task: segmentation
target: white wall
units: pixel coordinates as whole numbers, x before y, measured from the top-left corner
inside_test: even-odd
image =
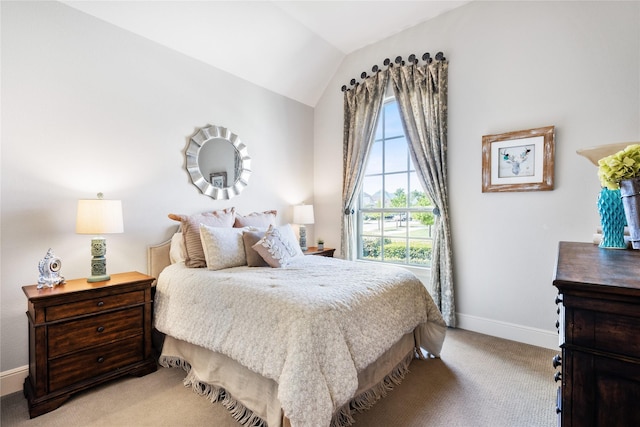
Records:
[[[595,205],[599,186],[595,167],[575,153],[575,149],[608,143],[640,140],[640,2],[501,2],[475,1],[465,6],[349,55],[339,69],[315,110],[315,176],[316,232],[332,244],[339,242],[341,206],[342,128],[343,98],[339,88],[376,64],[381,66],[384,59],[442,51],[449,60],[449,184],[453,234],[455,295],[460,327],[550,347],[556,346],[555,323],[556,319],[555,292],[552,281],[558,241],[590,241],[599,221]],[[556,126],[555,190],[549,192],[481,193],[481,139],[483,135],[548,126]]]
[[[125,234],[108,235],[108,272],[137,270],[146,273],[146,247],[168,238],[175,224],[166,217],[168,213],[192,213],[234,206],[242,213],[278,208],[280,222],[291,222],[291,205],[303,201],[312,204],[313,176],[312,148],[313,140],[313,112],[312,108],[267,91],[56,2],[1,2],[2,49],[1,270],[1,372],[5,372],[28,364],[26,301],[21,286],[37,283],[37,264],[50,247],[63,260],[62,273],[67,279],[89,276],[89,236],[75,234],[75,211],[78,198],[94,198],[98,191],[123,202]],[[229,201],[215,201],[199,193],[183,167],[186,142],[196,128],[210,124],[224,126],[239,135],[248,148],[253,172],[248,186],[240,196]]]

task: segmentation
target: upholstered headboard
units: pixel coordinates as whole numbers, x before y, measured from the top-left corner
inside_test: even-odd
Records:
[[[149,275],[157,279],[164,268],[170,265],[170,253],[171,239],[157,245],[148,246],[147,250],[148,262],[148,275]]]

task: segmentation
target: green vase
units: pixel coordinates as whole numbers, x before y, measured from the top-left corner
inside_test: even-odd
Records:
[[[602,231],[602,239],[599,246],[603,248],[623,249],[627,247],[624,237],[624,229],[626,225],[625,213],[620,193],[620,190],[613,190],[603,187],[598,198],[598,209],[600,216]]]

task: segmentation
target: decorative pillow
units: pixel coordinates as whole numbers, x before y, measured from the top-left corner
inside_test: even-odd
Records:
[[[200,235],[205,256],[206,264],[208,270],[218,270],[226,268],[241,266],[247,264],[244,247],[243,238],[244,229],[235,228],[212,227],[202,224],[200,226]]]
[[[172,264],[181,262],[185,262],[186,254],[183,234],[180,232],[176,232],[172,237],[170,245],[170,260]]]
[[[259,253],[252,247],[254,245],[261,239],[265,236],[266,232],[264,231],[244,231],[243,236],[244,248],[246,257],[247,265],[250,267],[260,267],[269,266]]]
[[[203,224],[214,227],[232,227],[235,220],[235,208],[227,208],[227,209],[191,215],[183,215],[169,214],[169,218],[181,222],[185,248],[185,264],[187,267],[198,268],[206,267],[206,262],[203,248],[201,242],[199,225]]]
[[[299,256],[304,256],[296,238],[295,234],[290,224],[276,227],[270,226],[264,237],[251,247],[258,252],[263,259],[272,267],[277,268],[286,267],[292,258]]]
[[[245,227],[249,226],[263,229],[267,229],[271,225],[276,226],[276,222],[277,210],[269,210],[271,211],[258,212],[254,212],[248,215],[244,216],[236,214],[234,227]]]

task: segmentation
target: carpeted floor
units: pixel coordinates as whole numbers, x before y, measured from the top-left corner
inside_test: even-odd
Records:
[[[556,351],[513,342],[458,329],[450,329],[447,335],[441,359],[413,360],[405,380],[369,411],[356,415],[356,427],[551,427],[556,425],[555,405],[556,385],[553,380],[554,369],[550,363]],[[45,426],[49,427],[176,426],[198,426],[235,427],[239,426],[220,404],[213,404],[182,385],[184,370],[161,368],[156,372],[141,378],[124,378],[76,395],[57,410],[30,420],[25,399],[20,392],[3,397],[1,401],[1,427]]]

